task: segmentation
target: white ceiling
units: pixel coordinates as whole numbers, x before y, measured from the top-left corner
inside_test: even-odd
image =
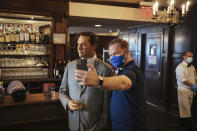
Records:
[[[72,16],[68,17],[68,25],[71,34],[76,33],[78,33],[84,31],[90,31],[98,33],[109,33],[110,29],[113,32],[117,32],[117,30],[127,30],[132,27],[135,27],[140,25],[144,25],[151,24],[150,22],[134,21],[122,20],[108,19],[98,18],[80,17],[79,17]],[[94,27],[95,24],[101,24],[102,26],[98,28],[99,27]]]
[[[96,18],[85,17],[73,16],[69,16],[68,19],[68,25],[70,28],[70,33],[74,33],[82,31],[89,31],[100,32],[104,32],[106,33],[110,31],[108,30],[112,30],[112,32],[116,31],[118,29],[123,30],[127,30],[128,28],[140,26],[150,24],[154,24],[151,22],[131,21],[121,20],[110,19]],[[122,3],[135,4],[139,4],[140,1],[151,1],[153,2],[157,0],[70,0],[73,2],[81,1],[82,2],[84,1],[88,3],[88,1],[93,2],[115,2]],[[160,8],[161,7],[167,7],[168,4],[170,0],[158,0]],[[183,3],[187,1],[188,0],[175,0],[175,6],[179,8],[181,8],[181,6]],[[103,26],[99,28],[94,27],[95,24],[100,24]],[[195,1],[196,0],[191,0],[191,2]]]
[[[101,2],[105,3],[109,2],[118,3],[123,3],[127,4],[125,3],[132,4],[139,4],[140,2],[140,1],[155,2],[156,0],[74,0],[70,0],[70,1],[77,2],[98,2],[103,3]],[[159,5],[165,7],[169,4],[170,0],[157,0],[157,1],[159,2]],[[176,7],[181,8],[182,4],[188,0],[175,0],[175,3]],[[189,0],[193,3],[197,0]]]
[[[157,0],[71,0],[69,1],[76,2],[98,2],[103,3],[101,2],[105,3],[109,2],[108,3],[110,2],[117,3],[122,3],[135,4],[139,4],[140,2],[141,1],[154,2]],[[161,5],[165,6],[169,0],[158,0],[158,1]],[[181,0],[176,0],[179,1]]]

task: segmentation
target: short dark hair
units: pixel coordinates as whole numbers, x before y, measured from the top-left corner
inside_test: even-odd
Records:
[[[81,36],[89,36],[90,40],[89,40],[91,45],[98,44],[99,39],[98,38],[95,33],[91,32],[82,32],[79,34],[77,39]]]
[[[186,51],[184,54],[184,56],[187,56],[187,53],[192,53],[193,55],[193,52],[191,51]]]
[[[118,43],[120,44],[122,49],[129,49],[129,44],[126,40],[120,39],[113,39],[113,40],[109,42],[108,46]]]

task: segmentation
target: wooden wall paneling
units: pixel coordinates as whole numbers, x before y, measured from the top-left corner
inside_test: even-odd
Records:
[[[136,35],[137,39],[137,49],[136,51],[131,47],[130,51],[133,58],[145,74],[146,77],[151,79],[147,80],[149,82],[153,80],[155,82],[151,82],[157,85],[153,90],[153,88],[145,91],[147,91],[147,101],[152,102],[150,103],[154,104],[160,108],[160,109],[165,110],[167,98],[166,94],[167,94],[166,88],[167,68],[168,45],[168,36],[169,34],[167,25],[160,24],[156,24],[154,25],[150,25],[142,27],[136,29],[132,29],[128,30],[123,33],[125,35],[120,38],[128,39],[127,38],[127,33],[129,38],[129,36],[131,36]],[[155,69],[159,67],[158,72],[150,71],[145,72],[145,71],[147,64],[148,58],[146,55],[149,51],[149,47],[147,47],[147,44],[148,40],[150,44],[153,43],[159,43],[159,47],[158,52],[159,56],[157,59],[158,62],[159,60],[158,67],[155,67]],[[132,39],[130,39],[129,43],[135,47],[132,42]],[[157,78],[159,71],[161,74],[160,78]],[[146,83],[147,86],[151,83]],[[154,87],[151,84],[150,87]]]
[[[197,21],[197,16],[196,18],[197,14],[197,10],[196,5],[197,7],[197,1],[192,1],[192,5],[193,5],[191,9],[191,15],[192,13],[190,20],[189,18],[190,23],[191,21],[193,25],[192,30],[193,28],[193,33],[192,33],[194,37],[193,42],[193,46],[192,50],[193,48],[194,57],[194,61],[193,63],[196,69],[197,69],[197,23],[196,25]],[[195,121],[197,121],[197,96],[195,96],[193,100],[192,112],[192,116]]]
[[[107,50],[108,48],[108,43],[116,37],[114,36],[106,36],[98,35],[99,42],[98,43],[96,51],[97,57],[102,60],[103,60],[103,49]]]
[[[159,105],[160,109],[165,110],[165,101],[166,103],[165,99],[166,101],[165,96],[166,84],[165,80],[167,79],[166,75],[167,59],[166,55],[167,45],[168,32],[165,26],[164,28],[163,26],[162,30],[163,30],[160,34],[161,45],[160,46],[160,81],[161,83],[159,93]]]
[[[59,131],[62,130],[67,130],[68,128],[66,122],[67,118],[65,114],[65,112],[60,103],[61,102],[57,102],[58,103],[33,104],[31,105],[9,106],[7,107],[1,107],[0,109],[1,113],[0,130],[3,131],[8,131],[17,130],[24,131],[41,131],[43,130],[52,131],[55,129]]]
[[[71,60],[77,59],[79,56],[78,57],[77,46],[77,39],[76,35],[78,34],[70,34],[70,39],[71,53]]]
[[[163,40],[161,48],[161,90],[160,101],[161,99],[160,103],[160,107],[164,110],[166,110],[167,97],[166,94],[168,94],[166,90],[168,89],[166,89],[167,87],[166,80],[168,79],[167,74],[167,59],[168,43],[169,31],[167,27],[163,29]]]
[[[161,82],[160,97],[160,107],[162,110],[166,110],[166,98],[165,94],[167,93],[166,90],[166,79],[169,79],[166,77],[167,67],[166,69],[167,65],[166,66],[167,62],[167,58],[165,56],[161,56]]]
[[[183,60],[181,56],[183,56],[181,55],[177,57],[174,57],[173,55],[172,61],[172,65],[171,69],[172,67],[172,72],[171,76],[172,76],[170,80],[171,80],[171,84],[169,92],[169,96],[170,94],[169,99],[170,100],[169,103],[170,101],[169,105],[170,103],[170,108],[169,108],[171,112],[173,112],[177,114],[178,112],[178,101],[177,90],[176,75],[175,70],[178,64],[182,62],[182,60]]]
[[[194,62],[193,62],[196,69],[197,71],[197,25],[194,25],[192,29],[193,29],[194,39],[194,45],[193,43],[194,48],[193,46],[194,52],[193,50],[194,56]],[[193,120],[197,121],[197,96],[195,95],[193,99],[193,104],[191,109],[192,115]]]
[[[176,77],[175,70],[178,64],[182,62],[183,58],[182,57],[186,51],[193,51],[192,47],[194,38],[192,34],[193,34],[191,25],[178,25],[171,28],[172,33],[170,35],[169,39],[171,40],[169,44],[171,45],[171,50],[167,49],[172,52],[170,52],[169,56],[172,58],[168,58],[169,64],[168,71],[169,69],[168,76],[169,76],[168,78],[172,81],[167,81],[169,87],[167,91],[168,91],[168,109],[172,112],[178,113],[178,106],[177,93],[177,89],[175,88],[177,85],[176,81]]]
[[[50,52],[50,56],[51,54],[50,59],[50,68],[49,77],[52,78],[53,78],[54,72],[53,73],[54,65],[55,53],[55,49],[53,43],[53,37],[52,36],[55,31],[55,28],[56,26],[54,17],[52,17],[51,30],[51,42],[50,49],[51,47]]]
[[[162,33],[158,32],[159,33],[148,33],[147,35],[146,50],[146,54],[145,71],[146,91],[147,101],[157,106],[161,105],[160,104],[160,99],[161,81],[161,45],[163,44],[161,44],[163,40],[162,39]]]
[[[165,28],[163,31],[163,39],[162,48],[162,52],[160,53],[165,54],[166,57],[168,55],[166,55],[168,48],[168,28]]]
[[[193,25],[192,30],[193,28],[192,32],[193,36],[193,43],[195,43],[191,45],[193,46],[191,47],[194,54],[194,62],[193,63],[195,67],[197,67],[197,25]],[[197,68],[196,68],[196,69],[197,69]]]
[[[146,34],[137,33],[139,34],[138,40],[138,44],[140,44],[141,49],[140,53],[141,52],[140,64],[139,68],[140,67],[143,72],[144,72],[145,68],[145,59],[146,51],[145,53],[146,49],[145,50],[146,42]]]
[[[63,51],[65,51],[64,55],[65,53],[64,59],[69,60],[71,60],[71,54],[72,56],[71,51],[71,45],[70,40],[69,42],[67,38],[66,41],[65,50]],[[67,33],[69,33],[67,25],[67,18],[68,17],[64,16],[64,20],[65,28],[66,37],[69,37],[69,34]]]
[[[54,27],[55,25],[54,29],[54,33],[66,33],[67,29],[66,17],[63,15],[55,15],[54,18],[54,23],[55,23]],[[69,50],[71,49],[66,49],[66,45],[70,43],[65,43],[67,44],[58,44],[54,45],[55,47],[55,54],[56,58],[55,56],[55,61],[59,61],[59,60],[63,61],[65,58],[65,56],[71,56],[68,54],[70,54]],[[68,57],[67,59],[69,59]],[[69,52],[66,52],[67,51]]]
[[[180,29],[175,29],[175,37],[174,35],[175,40],[173,53],[183,53],[188,50],[188,49],[190,45],[188,44],[187,43],[186,36],[187,32],[182,28]]]
[[[166,111],[169,111],[170,109],[170,91],[172,80],[171,82],[172,78],[172,60],[174,59],[172,59],[174,40],[174,27],[169,27],[168,30],[168,43],[167,58],[167,72],[166,77],[167,75],[166,80],[166,88],[165,99],[166,97],[165,101],[166,101],[165,103]]]

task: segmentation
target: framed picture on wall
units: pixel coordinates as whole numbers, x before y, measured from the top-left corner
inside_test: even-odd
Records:
[[[64,33],[53,33],[53,44],[66,44],[66,34]]]

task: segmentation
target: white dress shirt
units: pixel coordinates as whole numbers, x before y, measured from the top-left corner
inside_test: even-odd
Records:
[[[94,56],[88,59],[87,60],[87,64],[92,64],[93,66],[97,57],[96,54]],[[90,71],[90,68],[87,69]]]
[[[188,65],[184,60],[183,62],[178,65],[176,69],[176,75],[178,88],[183,88],[191,90],[191,87],[188,86],[183,83],[184,81],[188,81],[193,84],[196,84],[196,71],[193,65],[192,64],[189,68]]]
[[[180,118],[186,118],[191,117],[191,108],[193,99],[193,95],[195,95],[195,93],[196,92],[192,91],[191,87],[188,86],[183,83],[183,82],[188,81],[193,84],[197,83],[196,82],[196,71],[193,65],[192,65],[188,67],[188,64],[184,61],[178,65],[176,69],[176,75],[178,87],[177,91],[178,95],[178,99],[179,111]]]

